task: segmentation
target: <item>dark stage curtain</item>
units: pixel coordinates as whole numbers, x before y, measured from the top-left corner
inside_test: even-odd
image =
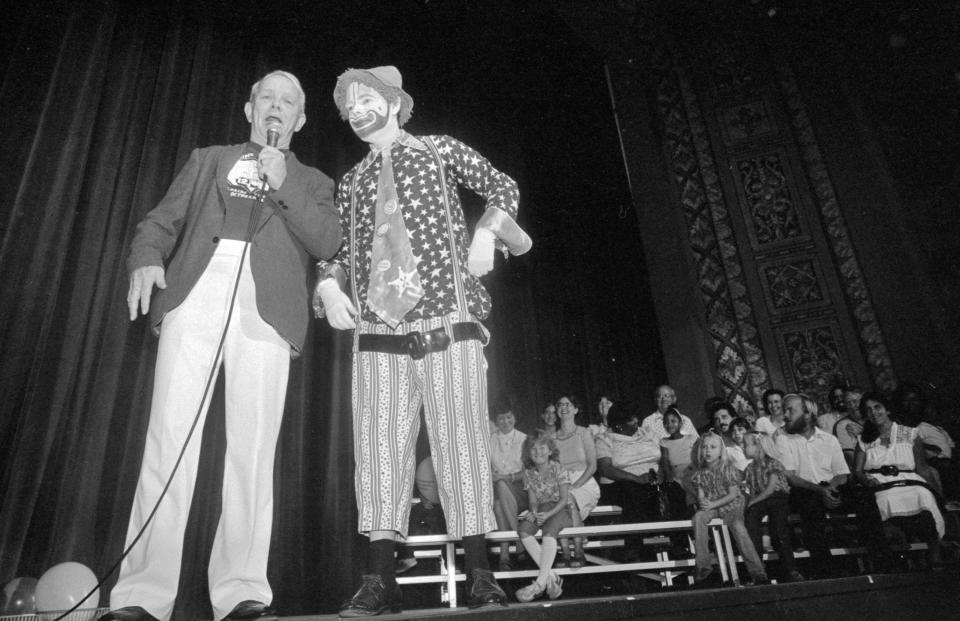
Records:
[[[241,112],[253,81],[269,69],[287,68],[301,77],[308,95],[308,123],[292,144],[300,158],[336,177],[361,157],[362,147],[337,118],[329,97],[336,75],[346,67],[393,63],[406,67],[428,66],[413,88],[423,120],[413,131],[456,134],[520,180],[526,215],[521,220],[532,232],[538,250],[502,265],[489,281],[496,307],[489,324],[496,337],[489,350],[491,393],[516,393],[524,407],[520,425],[529,429],[544,399],[569,386],[585,396],[601,385],[626,393],[646,394],[664,375],[636,227],[631,211],[603,204],[624,200],[621,166],[605,96],[600,60],[586,53],[569,63],[589,65],[589,76],[578,82],[600,102],[589,112],[546,88],[534,107],[510,101],[529,96],[498,79],[486,99],[463,97],[461,79],[435,69],[437,48],[410,51],[400,43],[386,44],[379,56],[362,51],[375,39],[354,22],[335,30],[320,11],[298,20],[294,10],[271,29],[254,29],[251,2],[213,2],[196,9],[180,3],[135,9],[113,2],[64,3],[38,1],[5,18],[0,96],[4,132],[0,146],[0,236],[0,353],[0,581],[40,574],[55,563],[78,560],[102,576],[121,552],[147,424],[156,341],[142,318],[130,323],[125,303],[127,276],[124,261],[135,224],[156,204],[193,147],[246,140],[249,128]],[[329,612],[352,591],[365,563],[365,541],[356,534],[350,407],[350,340],[314,321],[303,355],[294,362],[277,456],[274,529],[270,571],[276,601],[285,613]],[[220,386],[201,438],[203,455],[184,552],[177,618],[209,618],[205,567],[218,516],[224,435]],[[513,83],[558,80],[541,72],[548,48]],[[478,75],[517,52],[508,48],[471,61]],[[593,166],[607,170],[603,183],[591,182],[584,173]],[[613,144],[608,155],[596,156],[592,140]],[[567,130],[545,131],[567,121],[591,139]],[[561,147],[570,158],[532,154]],[[460,132],[458,119],[483,120]],[[550,165],[558,170],[560,181],[543,177]],[[521,22],[507,32],[537,32]],[[506,114],[490,106],[506,98]],[[422,12],[444,10],[410,2]],[[347,26],[359,29],[354,36],[341,36]],[[105,604],[113,578],[101,592]]]

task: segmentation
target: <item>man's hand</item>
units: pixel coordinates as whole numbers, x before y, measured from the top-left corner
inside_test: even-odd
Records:
[[[264,146],[261,150],[258,158],[259,172],[262,179],[266,180],[272,190],[280,189],[285,179],[287,173],[286,168],[285,158],[282,152],[278,149],[274,147]]]
[[[485,228],[478,228],[475,232],[469,250],[467,263],[468,271],[473,275],[477,277],[483,276],[493,269],[495,244],[496,237],[493,232]]]
[[[333,328],[343,330],[356,328],[354,317],[359,314],[349,297],[342,291],[335,278],[328,278],[318,282],[314,291],[314,302],[315,314],[318,309],[318,302],[322,302],[323,308],[329,323]]]
[[[166,288],[164,267],[158,266],[145,266],[136,269],[130,276],[130,284],[127,299],[131,322],[136,319],[138,304],[143,314],[148,314],[152,292],[154,285],[161,289]]]
[[[837,490],[829,486],[821,487],[824,506],[829,509],[836,509],[841,503],[840,496]]]

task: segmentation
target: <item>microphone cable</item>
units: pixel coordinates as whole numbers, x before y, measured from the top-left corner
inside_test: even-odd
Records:
[[[233,313],[244,263],[261,215],[266,194],[269,188],[267,182],[263,178],[260,190],[251,213],[244,244],[230,298],[230,302],[212,366],[208,374],[202,397],[184,442],[167,480],[151,511],[135,537],[124,550],[121,555],[94,587],[72,607],[56,617],[53,621],[60,621],[65,619],[103,586],[142,537],[158,510],[161,502],[164,498],[180,465],[200,419],[207,399],[220,365],[220,359]],[[267,145],[276,148],[279,136],[278,130],[272,126],[267,129]]]

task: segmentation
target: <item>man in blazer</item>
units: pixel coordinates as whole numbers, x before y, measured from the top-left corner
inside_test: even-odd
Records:
[[[187,442],[195,418],[202,431],[210,390],[222,363],[225,375],[226,447],[221,514],[207,571],[214,619],[276,619],[266,573],[272,527],[274,454],[282,418],[290,360],[303,346],[308,320],[307,271],[313,257],[329,259],[341,245],[341,231],[333,203],[333,183],[324,173],[300,163],[288,149],[292,135],[305,125],[305,95],[295,75],[275,70],[254,84],[244,111],[251,128],[247,144],[196,148],[160,203],[138,225],[129,256],[130,287],[127,299],[131,320],[149,311],[151,326],[159,335],[153,397],[145,449],[127,534],[127,547],[142,533],[121,565],[119,580],[111,593],[111,611],[100,619],[117,621],[168,620],[173,612],[179,578],[183,541],[200,455],[199,436]],[[185,444],[185,454],[165,493],[163,489]]]

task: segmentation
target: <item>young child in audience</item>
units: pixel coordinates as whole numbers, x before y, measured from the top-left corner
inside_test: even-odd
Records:
[[[701,437],[699,451],[695,454],[694,471],[691,480],[696,493],[698,510],[693,519],[695,539],[696,561],[696,581],[702,584],[708,581],[713,573],[712,556],[709,549],[709,521],[720,516],[728,528],[738,547],[754,584],[764,584],[769,582],[762,563],[745,527],[744,518],[744,498],[740,490],[742,475],[727,455],[724,438],[711,429]]]
[[[803,581],[804,577],[796,569],[788,521],[790,511],[789,502],[789,486],[783,466],[780,462],[764,453],[758,432],[750,432],[744,436],[744,452],[747,458],[751,460],[744,472],[744,483],[743,488],[747,498],[747,504],[745,512],[745,524],[755,549],[760,553],[762,549],[762,518],[768,516],[768,525],[772,542],[777,550],[782,568],[782,582],[792,582]]]
[[[526,437],[523,446],[523,482],[528,494],[530,509],[521,514],[518,529],[521,542],[530,556],[539,565],[539,574],[533,583],[516,591],[516,598],[522,602],[528,602],[540,597],[546,592],[550,599],[557,599],[562,593],[562,581],[552,568],[558,549],[557,538],[559,531],[572,525],[568,499],[570,480],[568,473],[559,464],[559,452],[553,439],[542,429]],[[538,544],[534,536],[539,528],[542,532],[542,544]]]
[[[744,444],[744,438],[746,434],[750,429],[748,422],[743,418],[738,416],[731,421],[724,439],[726,444],[728,457],[733,461],[738,470],[743,471],[747,467],[748,459],[743,450]]]
[[[690,472],[688,470],[692,461],[694,447],[697,440],[697,436],[681,434],[682,420],[679,410],[671,406],[663,415],[663,424],[668,435],[660,440],[661,454],[661,474],[667,490],[672,519],[684,519],[693,513],[690,509],[695,504],[695,497],[689,481]],[[678,486],[681,491],[676,491]]]

